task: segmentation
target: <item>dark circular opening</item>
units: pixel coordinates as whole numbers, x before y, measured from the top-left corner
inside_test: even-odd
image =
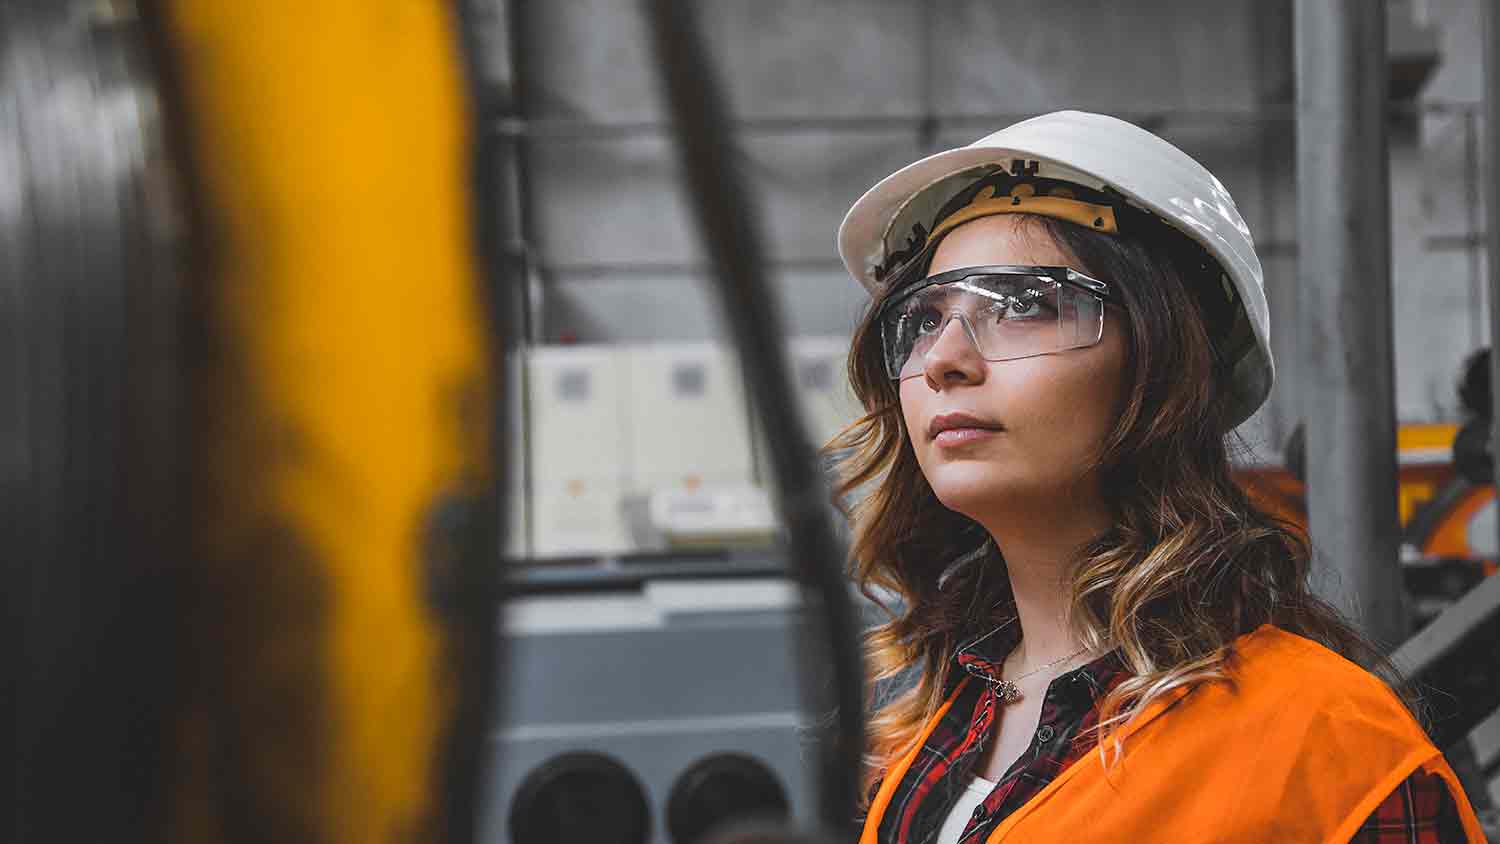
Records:
[[[681,774],[673,787],[667,803],[667,826],[672,844],[700,844],[709,832],[730,821],[763,820],[781,820],[789,816],[789,803],[784,789],[773,771],[766,765],[753,757],[737,754],[719,754],[701,759]]]
[[[512,844],[647,844],[649,828],[649,809],[644,789],[634,775],[620,763],[602,754],[576,751],[553,758],[532,771],[518,789],[512,803],[509,820]]]

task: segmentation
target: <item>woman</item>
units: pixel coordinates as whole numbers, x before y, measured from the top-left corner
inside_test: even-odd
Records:
[[[899,610],[868,641],[878,681],[908,676],[907,690],[879,704],[871,718],[870,800],[861,842],[891,844],[1015,841],[1382,841],[1484,840],[1451,769],[1391,688],[1355,663],[1390,672],[1381,655],[1307,588],[1308,550],[1301,537],[1254,507],[1231,479],[1225,435],[1261,405],[1274,378],[1260,266],[1244,223],[1220,183],[1190,157],[1148,132],[1107,116],[1061,111],[1016,124],[967,147],[927,157],[883,180],[853,206],[838,235],[844,262],[874,296],[851,349],[850,375],[868,414],[840,437],[850,454],[843,493],[869,489],[854,510],[856,576],[865,588],[899,595]]]

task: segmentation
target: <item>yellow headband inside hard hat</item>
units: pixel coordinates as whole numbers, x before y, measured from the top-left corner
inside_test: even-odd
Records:
[[[954,228],[978,218],[1008,213],[1024,213],[1061,219],[1087,228],[1112,234],[1118,234],[1114,209],[1108,206],[1089,203],[1074,198],[1071,192],[1064,188],[1057,188],[1047,195],[1038,195],[1035,184],[1025,182],[1013,186],[1006,196],[998,196],[999,187],[992,184],[981,189],[969,203],[940,221],[928,237],[928,244],[932,244]]]
[[[1105,195],[1089,196],[1100,201],[1090,202],[1077,198],[1080,190],[1087,196],[1099,192],[1050,179],[1017,178],[1001,170],[971,181],[967,189],[959,191],[933,219],[930,232],[921,220],[913,221],[905,248],[894,248],[886,253],[884,263],[874,273],[877,281],[886,281],[889,274],[918,256],[929,253],[944,236],[960,225],[982,217],[1003,214],[1026,213],[1068,221],[1088,229],[1113,234],[1119,233],[1115,210]],[[971,194],[966,202],[962,199],[965,194]]]

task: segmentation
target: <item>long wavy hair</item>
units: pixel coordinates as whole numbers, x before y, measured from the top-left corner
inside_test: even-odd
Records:
[[[1082,550],[1068,572],[1069,622],[1090,650],[1117,650],[1129,674],[1102,700],[1097,739],[1174,689],[1230,678],[1231,642],[1267,622],[1320,643],[1399,686],[1399,675],[1382,653],[1309,588],[1310,548],[1301,529],[1258,508],[1232,477],[1224,385],[1227,367],[1210,338],[1228,336],[1234,308],[1224,304],[1216,265],[1196,243],[1143,214],[1130,220],[1129,235],[1108,235],[1052,218],[1026,217],[1076,260],[1080,270],[1113,283],[1124,306],[1127,334],[1122,405],[1094,463],[1114,514],[1112,527]],[[872,699],[864,794],[911,745],[951,688],[954,649],[1015,614],[1005,563],[985,528],[941,504],[918,466],[900,408],[898,386],[886,374],[875,315],[884,297],[877,297],[855,331],[848,366],[851,383],[866,412],[829,444],[844,455],[837,493],[851,522],[853,578],[868,596],[886,605],[891,618],[867,633],[865,647],[874,689],[890,689]]]

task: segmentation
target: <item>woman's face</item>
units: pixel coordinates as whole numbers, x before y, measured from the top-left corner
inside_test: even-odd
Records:
[[[1120,408],[1126,333],[1119,308],[1106,308],[1101,341],[1093,346],[996,363],[983,360],[957,320],[950,321],[927,355],[923,372],[899,382],[902,411],[918,464],[940,501],[947,507],[985,523],[987,515],[1044,506],[1066,509],[1071,496],[1098,494],[1087,474]],[[1077,265],[1033,219],[1015,214],[980,218],[954,229],[936,248],[929,274],[978,265]],[[977,419],[976,427],[965,426],[934,436],[930,430],[936,417],[964,413]]]

